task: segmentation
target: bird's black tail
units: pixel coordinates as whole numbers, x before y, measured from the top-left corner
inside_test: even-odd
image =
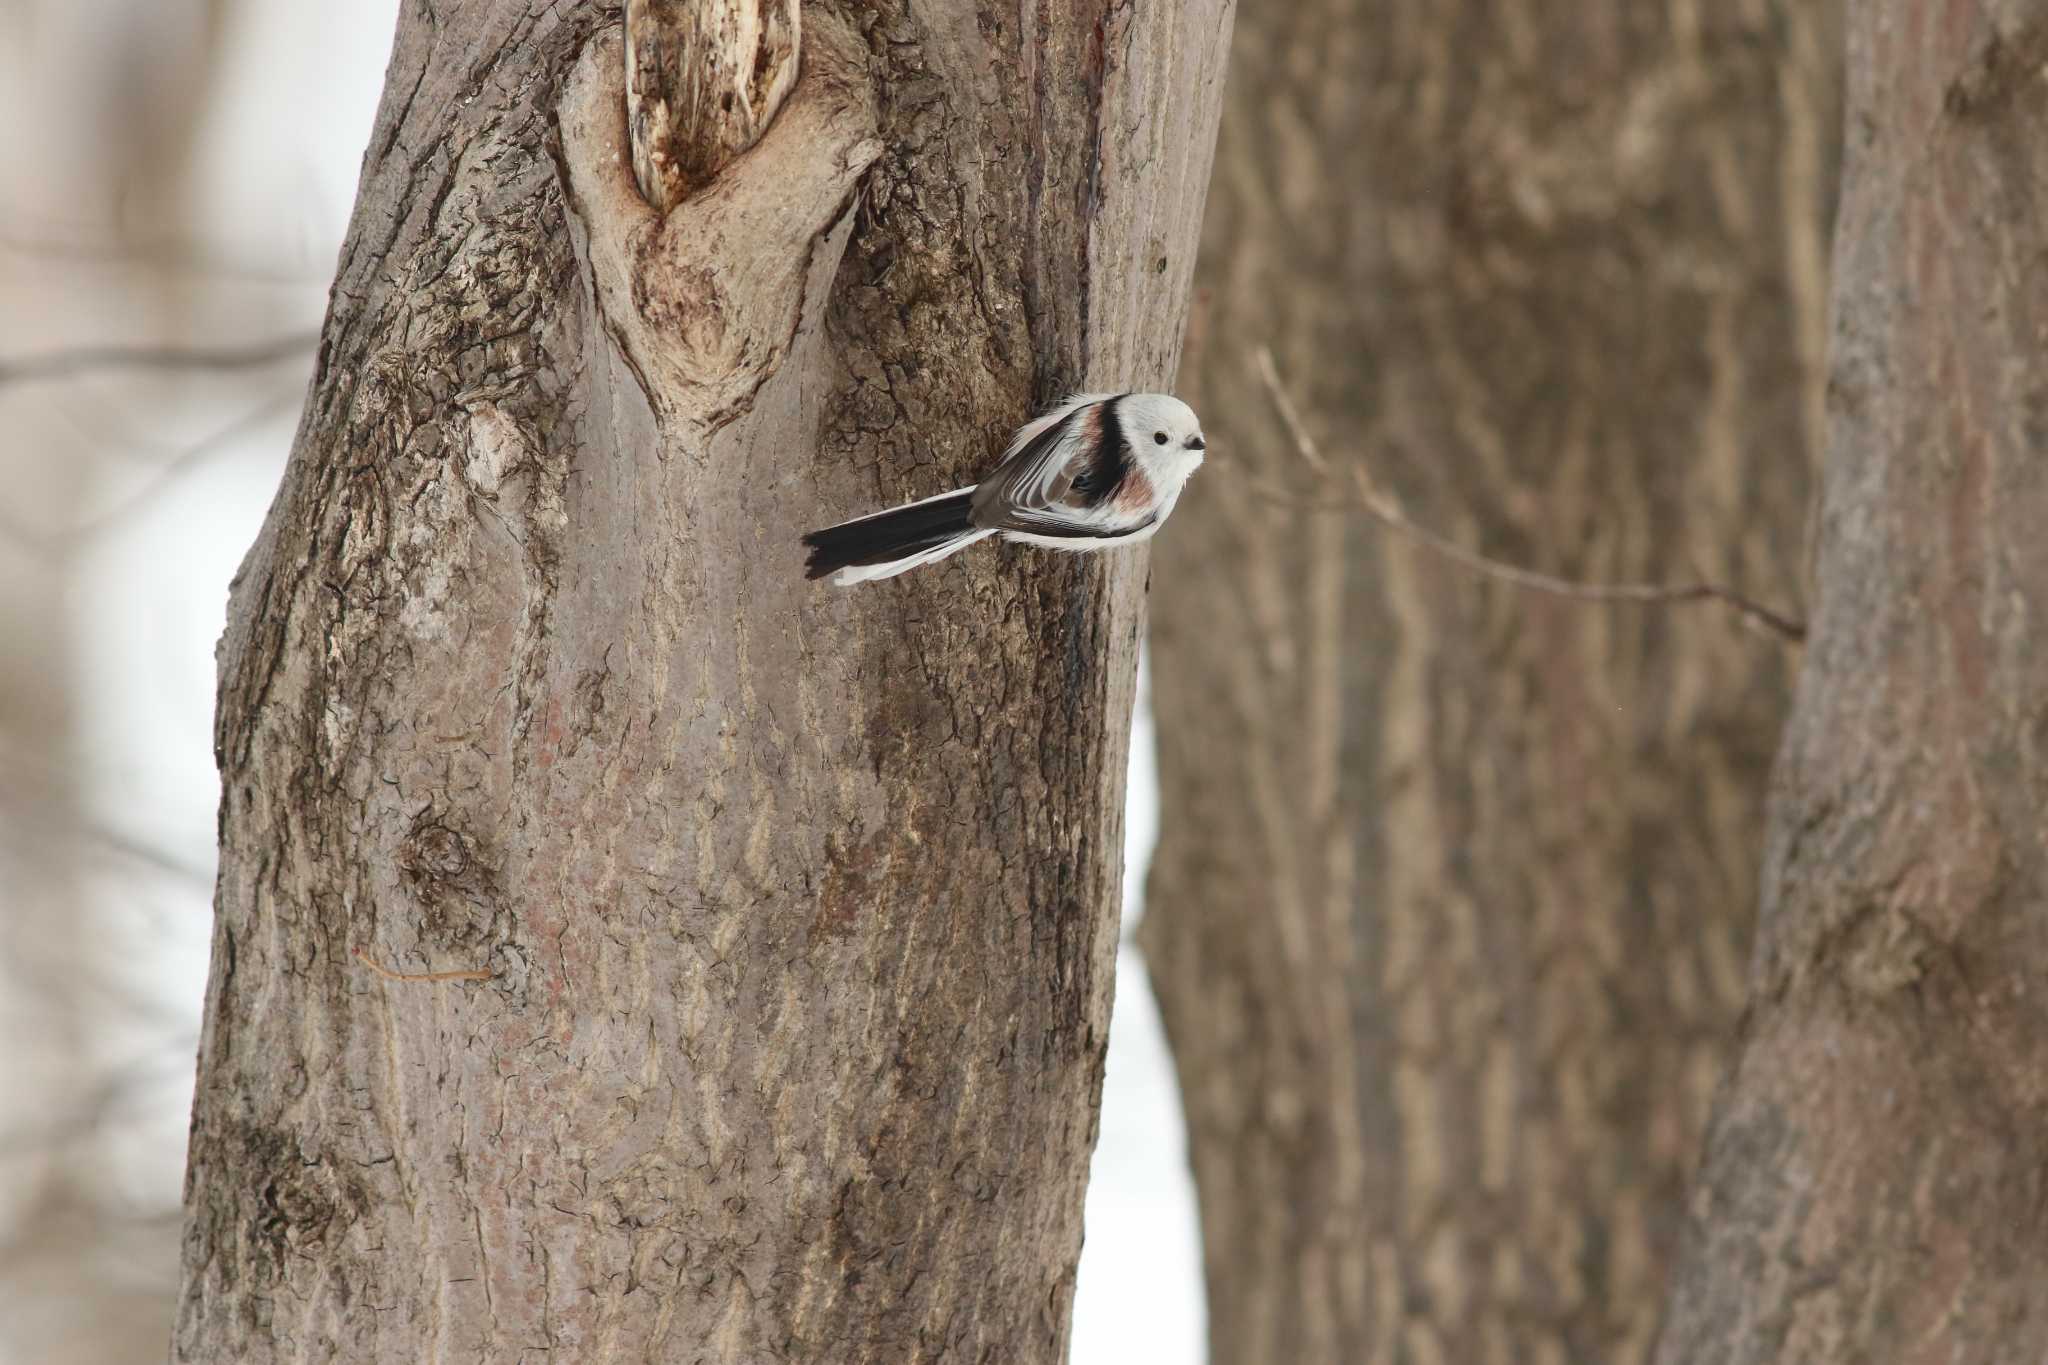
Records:
[[[942,557],[989,533],[974,529],[971,518],[972,487],[814,531],[802,537],[810,550],[806,577],[816,579],[838,572],[838,582],[847,583],[889,576]]]

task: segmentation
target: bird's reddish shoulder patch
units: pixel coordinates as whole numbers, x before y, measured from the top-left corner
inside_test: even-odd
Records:
[[[1154,487],[1142,467],[1134,463],[1114,494],[1112,505],[1118,512],[1133,516],[1141,515],[1151,507],[1156,497]]]

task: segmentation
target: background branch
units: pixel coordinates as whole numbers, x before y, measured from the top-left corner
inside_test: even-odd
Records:
[[[1586,582],[1568,579],[1493,559],[1409,518],[1396,499],[1376,484],[1367,465],[1357,460],[1349,470],[1359,502],[1376,521],[1462,566],[1521,588],[1581,601],[1649,604],[1722,603],[1749,624],[1790,641],[1804,641],[1806,630],[1804,622],[1776,611],[1731,588],[1704,579],[1684,584]],[[1298,456],[1325,480],[1341,477],[1311,437],[1277,370],[1271,349],[1261,346],[1257,353],[1258,370]]]
[[[75,348],[9,359],[0,357],[0,385],[37,380],[56,380],[104,369],[204,370],[227,371],[256,367],[309,354],[317,344],[318,332],[307,331],[258,342],[214,347],[114,345]]]

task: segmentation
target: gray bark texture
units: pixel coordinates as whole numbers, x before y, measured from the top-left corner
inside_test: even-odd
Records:
[[[799,533],[851,513],[968,482],[1031,409],[1072,387],[1167,385],[1176,367],[1232,12],[1229,0],[1173,6],[811,5],[802,18],[802,74],[767,132],[663,218],[633,188],[617,7],[413,0],[405,6],[304,417],[281,491],[234,587],[220,664],[221,870],[187,1184],[179,1361],[1057,1361],[1063,1357],[1112,982],[1125,754],[1144,560],[1001,549],[855,593],[803,581]]]
[[[1212,483],[1154,550],[1154,693],[1161,737],[1162,833],[1141,934],[1181,1073],[1200,1195],[1215,1365],[1644,1361],[1650,1353],[1689,1176],[1744,996],[1767,776],[1798,653],[1714,607],[1606,607],[1516,591],[1394,539],[1360,514],[1310,514],[1297,501],[1344,502],[1349,482],[1318,483],[1293,453],[1254,372],[1253,346],[1266,340],[1330,458],[1365,460],[1417,520],[1497,558],[1586,581],[1718,579],[1797,611],[1811,475],[1821,455],[1828,236],[1838,128],[1838,19],[1829,6],[1313,2],[1246,9],[1236,35],[1185,385],[1206,420]]]
[[[2048,172],[2048,3],[1891,1],[1852,6],[1848,46],[1848,138],[1833,293],[1829,433],[1813,631],[1773,789],[1751,1012],[1709,1136],[1658,1358],[1667,1365],[1937,1361],[1965,1365],[2048,1360],[2048,851],[2042,842],[2048,778]]]

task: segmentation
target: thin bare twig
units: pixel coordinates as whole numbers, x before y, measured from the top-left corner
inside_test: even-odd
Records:
[[[1481,574],[1527,589],[1581,601],[1647,604],[1680,604],[1709,601],[1721,603],[1749,624],[1795,643],[1805,640],[1805,623],[1761,604],[1733,588],[1706,580],[1680,584],[1584,582],[1563,578],[1492,559],[1410,519],[1393,497],[1380,488],[1363,462],[1355,462],[1350,469],[1360,504],[1381,524],[1412,539],[1448,559]],[[1260,347],[1256,356],[1260,373],[1299,457],[1324,479],[1340,477],[1308,432],[1279,375],[1270,348]]]
[[[427,983],[457,981],[486,981],[494,979],[495,973],[485,970],[460,970],[420,973],[404,973],[387,968],[370,957],[366,949],[358,945],[353,950],[353,955],[367,968],[383,978],[397,982],[416,983]]]
[[[260,403],[182,450],[176,457],[157,468],[140,490],[125,497],[119,504],[69,528],[49,533],[0,509],[0,538],[11,540],[46,559],[55,559],[81,542],[97,537],[135,512],[151,505],[156,494],[230,443],[255,430],[297,401],[294,394],[281,394]]]
[[[205,370],[224,371],[256,367],[311,353],[318,341],[317,332],[304,332],[253,343],[214,347],[111,345],[84,347],[15,358],[0,358],[0,385],[37,380],[56,380],[104,369]]]

